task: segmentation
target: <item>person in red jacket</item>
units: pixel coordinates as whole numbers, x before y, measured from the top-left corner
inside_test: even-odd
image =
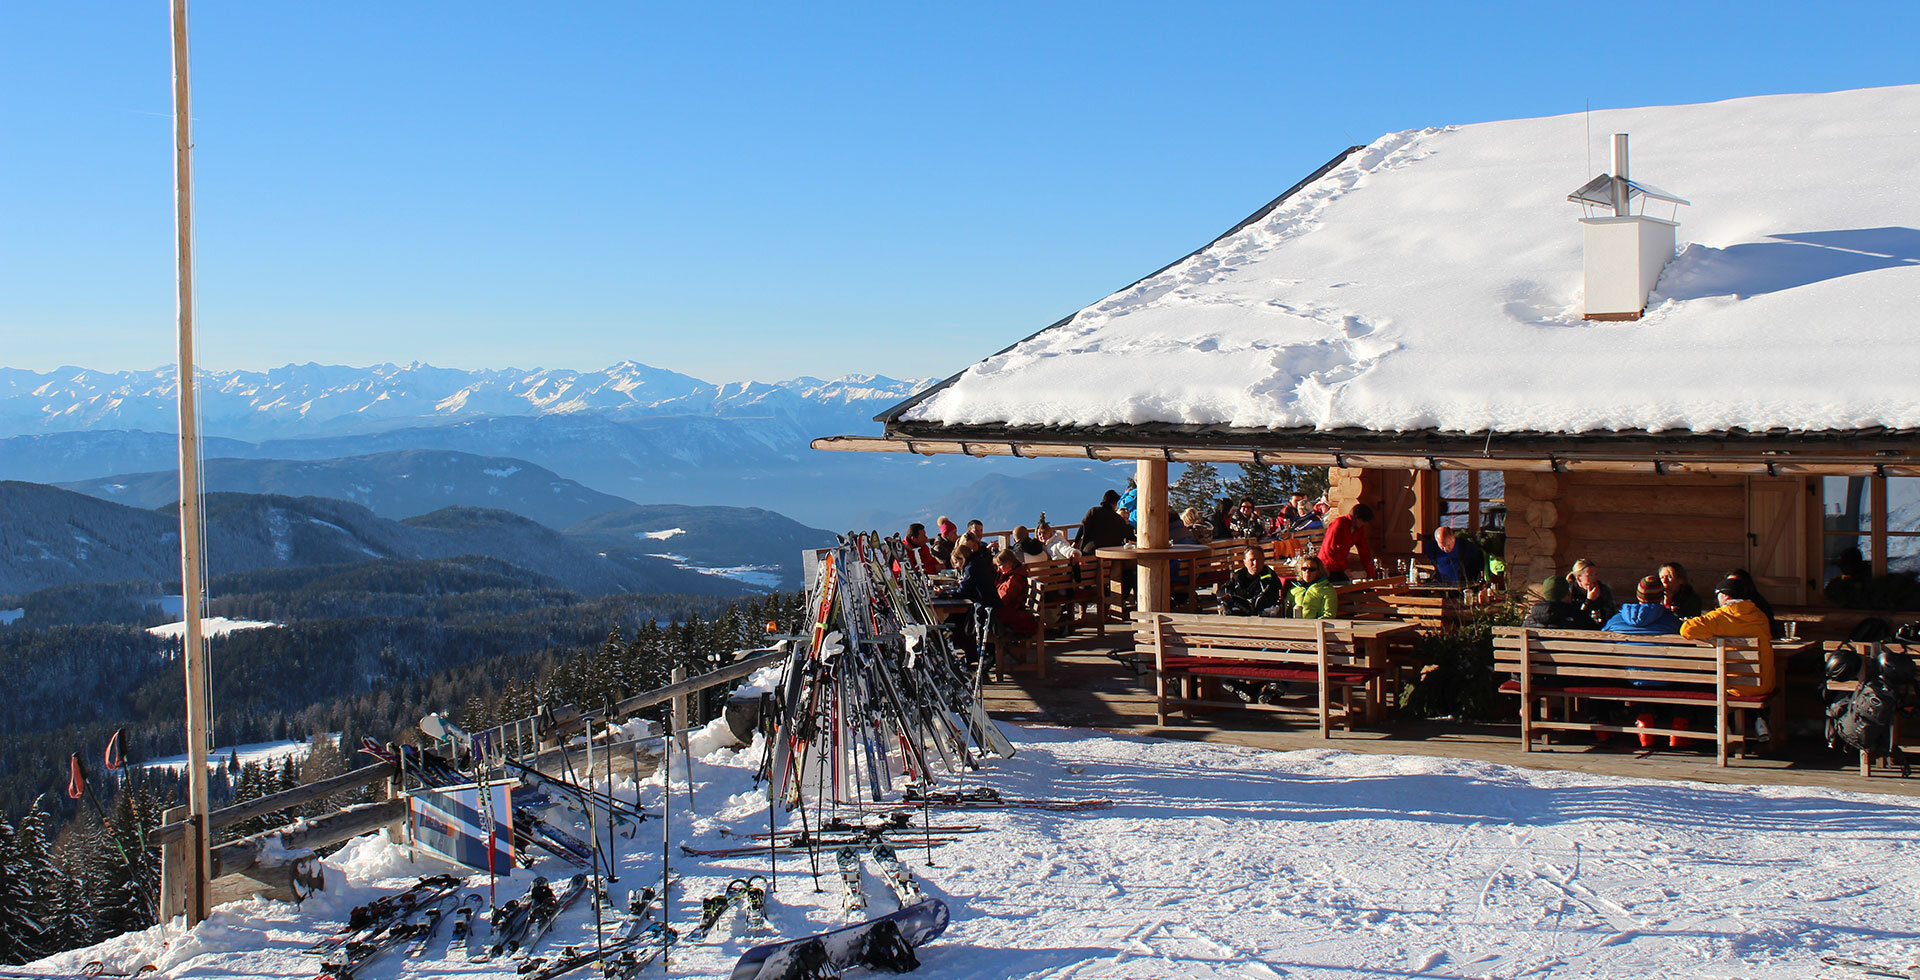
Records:
[[[1374,516],[1371,508],[1365,504],[1355,504],[1346,515],[1333,519],[1327,526],[1319,554],[1331,581],[1343,582],[1352,580],[1348,572],[1350,552],[1357,548],[1361,568],[1370,569],[1373,563],[1370,547],[1366,539],[1365,529]]]
[[[1004,630],[1013,635],[1030,635],[1039,629],[1038,619],[1028,608],[1029,580],[1022,561],[1016,551],[1010,548],[1001,550],[996,557],[997,580],[996,589],[1000,604],[997,614]]]
[[[924,523],[916,523],[910,525],[904,540],[909,560],[915,569],[925,574],[932,574],[943,568],[929,546],[929,538]],[[897,562],[894,570],[898,574],[900,570]]]

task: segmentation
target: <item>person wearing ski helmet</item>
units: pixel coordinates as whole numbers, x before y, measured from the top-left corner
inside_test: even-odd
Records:
[[[1717,608],[1681,622],[1680,635],[1689,640],[1708,641],[1718,638],[1750,638],[1758,641],[1758,676],[1729,678],[1728,689],[1744,695],[1763,695],[1771,692],[1775,685],[1774,659],[1771,644],[1772,629],[1770,619],[1755,600],[1757,595],[1750,580],[1730,575],[1716,587]]]

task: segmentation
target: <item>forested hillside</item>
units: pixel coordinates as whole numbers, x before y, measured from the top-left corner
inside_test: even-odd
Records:
[[[416,559],[485,554],[544,576],[581,593],[648,592],[739,596],[754,591],[742,583],[677,567],[672,561],[637,554],[611,559],[541,524],[503,510],[454,507],[399,521],[382,518],[356,503],[319,497],[216,493],[205,497],[206,560],[214,574],[262,569],[363,562],[373,559]],[[79,582],[151,581],[156,587],[178,579],[178,516],[174,505],[148,511],[41,484],[0,481],[0,594],[18,594]]]

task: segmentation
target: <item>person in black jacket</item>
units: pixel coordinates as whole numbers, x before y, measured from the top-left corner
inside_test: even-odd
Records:
[[[1277,573],[1266,564],[1263,549],[1256,545],[1250,545],[1243,549],[1243,567],[1236,571],[1224,587],[1222,598],[1223,611],[1229,615],[1252,616],[1278,616],[1282,599],[1282,583]]]
[[[1221,497],[1216,502],[1210,518],[1213,534],[1213,540],[1222,541],[1232,538],[1232,517],[1233,503],[1230,497]]]
[[[1585,618],[1591,621],[1578,628],[1602,629],[1619,608],[1610,589],[1600,578],[1596,564],[1582,558],[1575,561],[1568,578],[1573,601],[1579,605]]]
[[[1130,534],[1130,527],[1127,521],[1116,508],[1120,497],[1119,492],[1109,489],[1103,496],[1101,503],[1088,511],[1083,518],[1074,542],[1083,555],[1092,555],[1096,549],[1106,547],[1117,547],[1125,544]]]
[[[1522,623],[1524,627],[1542,629],[1594,629],[1599,628],[1572,597],[1569,580],[1559,575],[1549,575],[1541,584],[1542,601],[1534,603]]]

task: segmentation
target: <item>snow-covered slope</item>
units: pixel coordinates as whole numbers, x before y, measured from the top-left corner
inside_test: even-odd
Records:
[[[1346,754],[1332,749],[1284,753],[1076,731],[1008,728],[1020,753],[980,774],[1007,796],[1105,797],[1115,805],[1085,812],[979,811],[933,818],[985,826],[934,852],[901,847],[928,892],[950,904],[954,921],[945,936],[919,949],[920,976],[957,980],[1148,978],[1560,977],[1734,977],[1784,980],[1815,975],[1820,955],[1843,952],[1904,964],[1920,949],[1912,926],[1913,882],[1920,879],[1916,800],[1836,791],[1634,780],[1431,758]],[[312,977],[318,961],[300,951],[357,905],[443,867],[366,838],[330,859],[329,889],[299,907],[255,901],[225,907],[189,936],[160,927],[30,965],[35,971],[71,970],[96,959],[115,969],[156,963],[167,978]],[[685,770],[675,764],[673,838],[702,846],[737,846],[767,825],[764,791],[751,780],[762,754],[758,747],[711,752],[692,771],[698,813],[689,813]],[[816,891],[803,853],[782,858],[766,934],[735,927],[675,950],[673,976],[723,978],[746,947],[843,923],[833,884]],[[688,858],[674,854],[673,924],[684,929],[700,899],[768,866],[765,857]],[[421,961],[392,956],[368,969],[367,980],[405,977],[493,980],[504,968],[442,959],[443,940]],[[662,821],[649,821],[634,841],[617,841],[621,889],[658,880]],[[592,947],[593,913],[583,903],[560,920],[548,944]],[[553,876],[570,870],[550,861],[500,884],[501,897],[520,894],[535,871]],[[873,914],[892,910],[883,885],[868,874]],[[638,790],[649,807],[661,804],[659,775]]]
[[[1920,158],[1920,85],[1812,95],[1768,96],[1701,105],[1628,109],[1393,133],[1374,141],[1251,225],[964,373],[958,381],[904,414],[903,421],[953,424],[1088,425],[1160,422],[1262,428],[1578,432],[1594,430],[1840,429],[1920,426],[1920,402],[1910,397],[1920,364],[1911,324],[1920,299],[1920,208],[1912,192],[1913,161]],[[1632,175],[1692,200],[1678,212],[1680,253],[1668,266],[1640,322],[1583,321],[1581,209],[1565,197],[1607,166],[1606,134],[1632,134]]]

